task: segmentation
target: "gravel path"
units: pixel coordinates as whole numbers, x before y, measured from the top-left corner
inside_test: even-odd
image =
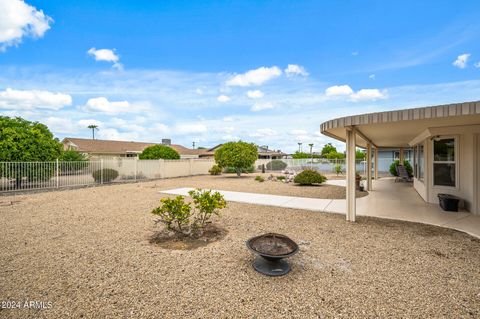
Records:
[[[187,251],[170,251],[150,244],[149,239],[155,228],[150,210],[157,205],[160,197],[158,190],[179,187],[192,187],[205,185],[201,178],[186,178],[144,183],[119,185],[17,196],[18,203],[11,206],[0,206],[1,247],[0,252],[0,301],[52,301],[52,309],[0,309],[0,318],[258,318],[326,318],[419,317],[480,318],[480,241],[462,233],[431,226],[361,217],[357,223],[348,223],[340,215],[235,203],[230,202],[217,224],[229,231],[224,239],[201,248]],[[251,267],[252,255],[244,246],[245,239],[269,231],[283,233],[300,244],[301,252],[290,259],[293,269],[289,275],[279,278],[269,278],[258,274]],[[226,189],[212,183],[211,188]]]

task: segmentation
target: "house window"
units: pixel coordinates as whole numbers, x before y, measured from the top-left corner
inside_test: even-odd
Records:
[[[433,184],[436,186],[443,186],[456,187],[456,138],[436,138],[433,142]]]

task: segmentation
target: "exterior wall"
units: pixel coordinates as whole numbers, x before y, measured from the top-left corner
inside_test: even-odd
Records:
[[[480,149],[477,137],[480,132],[480,125],[472,125],[468,126],[464,126],[429,128],[430,136],[424,140],[425,177],[423,183],[415,178],[414,181],[414,187],[422,198],[428,202],[438,204],[438,193],[444,193],[451,194],[459,197],[463,199],[461,204],[466,210],[476,214],[480,214],[477,200],[479,195],[478,185],[480,177],[479,165],[478,162]],[[457,183],[456,187],[435,186],[433,179],[433,136],[446,137],[454,137],[457,139],[456,160],[456,167]]]

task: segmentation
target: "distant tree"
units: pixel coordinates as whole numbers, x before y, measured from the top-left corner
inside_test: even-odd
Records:
[[[327,155],[328,154],[333,153],[337,153],[337,151],[336,147],[331,144],[332,143],[328,143],[322,148],[321,153],[322,157],[328,158]]]
[[[214,155],[216,163],[223,168],[233,167],[238,177],[240,176],[243,170],[246,170],[252,166],[258,158],[257,146],[246,142],[239,141],[237,142],[229,142],[224,144],[216,150]]]
[[[293,154],[292,153],[292,158],[295,159],[304,159],[312,157],[310,155],[310,154],[304,152],[300,152],[298,151]]]
[[[28,121],[19,117],[15,118],[0,116],[0,161],[7,162],[19,162],[54,161],[60,156],[62,149],[62,144],[58,141],[44,124]],[[14,178],[16,181],[16,187],[20,188],[23,179],[32,180],[49,180],[54,173],[54,165],[37,165],[35,164],[27,165],[12,163],[11,164],[0,166],[0,176],[7,178]]]
[[[77,151],[73,150],[66,150],[61,153],[59,159],[60,163],[59,164],[59,168],[62,174],[78,171],[83,169],[88,166],[88,159],[86,155]]]
[[[139,156],[139,159],[180,159],[180,156],[178,152],[172,148],[168,146],[162,145],[155,145],[145,148],[143,151]]]
[[[66,150],[62,152],[59,158],[60,161],[66,161],[70,162],[75,161],[86,161],[87,159],[86,155],[75,150]]]
[[[86,127],[92,130],[92,139],[95,139],[95,130],[99,130],[97,125],[96,125],[93,124],[88,126]]]
[[[205,147],[199,147],[196,149],[203,149],[201,150],[206,149],[208,148]]]
[[[345,158],[345,154],[343,153],[338,152],[334,151],[336,152],[331,152],[323,156],[324,158],[331,159],[343,159]]]
[[[363,160],[365,160],[366,156],[365,151],[358,149],[356,151],[356,159]]]

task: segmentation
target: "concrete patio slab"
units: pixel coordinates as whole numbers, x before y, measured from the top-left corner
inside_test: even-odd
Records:
[[[438,205],[425,203],[409,183],[395,183],[393,179],[386,178],[374,181],[373,188],[369,195],[357,199],[357,216],[367,216],[421,223],[450,228],[465,232],[480,239],[480,217],[467,212],[444,212]],[[346,210],[346,199],[326,199],[286,196],[231,191],[215,190],[222,194],[226,200],[244,203],[300,209],[322,212],[344,214]],[[161,193],[186,196],[192,188],[179,188],[161,191]],[[340,182],[335,181],[333,185],[341,185]]]

